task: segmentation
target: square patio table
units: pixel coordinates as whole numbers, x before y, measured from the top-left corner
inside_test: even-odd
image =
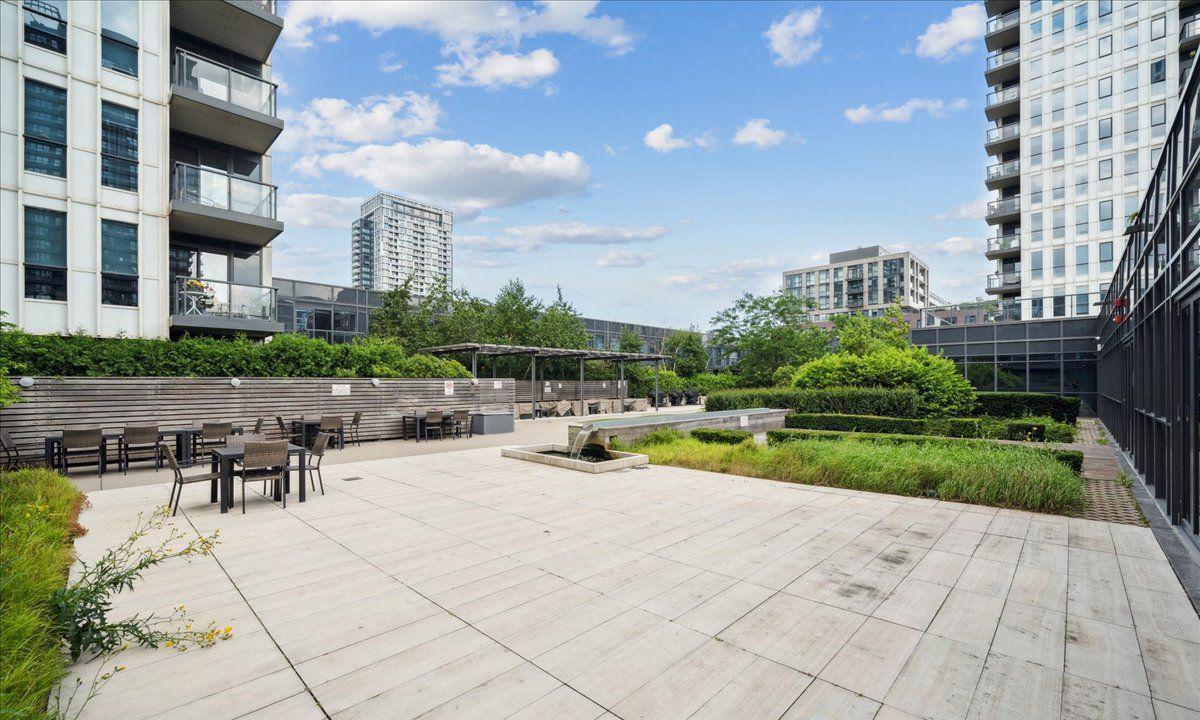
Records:
[[[226,513],[233,505],[233,466],[235,461],[239,461],[245,456],[244,444],[230,445],[212,449],[211,472],[220,472],[221,478],[219,489],[216,481],[212,481],[210,502],[220,501],[220,513]],[[306,467],[306,447],[288,444],[289,466],[291,455],[299,455],[299,502],[306,502],[306,480],[304,468]],[[282,493],[289,492],[291,471],[285,471]],[[281,491],[277,488],[273,497],[276,501],[282,500]]]
[[[306,446],[310,444],[309,440],[310,436],[309,427],[315,428],[311,434],[314,438],[319,428],[320,422],[320,418],[300,417],[302,418],[292,420],[291,423],[293,434],[302,434],[303,441]],[[344,421],[343,426],[338,429],[338,437],[337,446],[339,449],[344,448]]]
[[[196,426],[181,426],[177,427],[159,428],[158,435],[160,441],[169,436],[175,436],[176,456],[181,465],[192,464],[191,447],[191,436],[199,432],[201,428]],[[47,467],[53,467],[53,463],[56,452],[62,441],[62,431],[54,431],[46,435],[44,439],[44,459]],[[101,432],[106,452],[108,440],[118,440],[123,437],[125,431],[121,430],[105,430]],[[233,426],[231,431],[235,434],[242,434],[243,426]]]
[[[411,421],[415,429],[415,438],[416,442],[421,442],[422,430],[426,423],[426,413],[405,413],[400,416],[402,425],[401,434],[402,439],[406,439],[408,423]],[[453,411],[442,411],[443,421],[453,416]]]

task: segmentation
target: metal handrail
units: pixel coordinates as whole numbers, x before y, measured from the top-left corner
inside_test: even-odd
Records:
[[[1016,249],[1020,247],[1020,237],[1017,233],[1007,235],[991,237],[987,239],[987,252],[993,252]]]
[[[1021,281],[1020,272],[1016,271],[996,273],[988,275],[987,282],[987,288],[994,288],[1020,284]]]
[[[1020,85],[1014,85],[1014,86],[989,93],[986,97],[986,104],[988,108],[998,104],[1019,99],[1020,95]]]
[[[986,70],[996,69],[1010,64],[1019,61],[1020,57],[1019,48],[1012,48],[1002,52],[993,53],[986,58]]]
[[[1005,162],[997,163],[992,165],[987,168],[987,179],[991,180],[1019,173],[1020,171],[1020,160],[1011,160]]]
[[[1019,8],[1000,16],[989,19],[986,28],[986,34],[990,35],[1013,26],[1019,23]]]
[[[1005,213],[1016,212],[1020,210],[1020,195],[1011,197],[995,200],[989,202],[987,208],[987,215],[990,216]]]
[[[277,218],[277,188],[273,185],[175,160],[173,164],[171,195],[172,199],[273,219]]]
[[[989,128],[986,135],[986,142],[989,143],[1010,139],[1019,135],[1020,123],[1013,123],[1002,126]]]
[[[175,84],[198,91],[205,95],[237,105],[272,117],[276,117],[276,101],[277,85],[270,81],[209,58],[201,56],[182,48],[175,48],[172,66],[172,80]]]

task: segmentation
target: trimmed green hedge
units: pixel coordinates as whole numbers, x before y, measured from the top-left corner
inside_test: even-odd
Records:
[[[748,440],[753,440],[753,433],[745,430],[700,428],[691,431],[690,435],[701,442],[721,444],[736,445]]]
[[[797,371],[794,384],[797,389],[818,389],[836,387],[877,388],[911,388],[917,392],[919,417],[951,417],[969,415],[973,406],[975,391],[953,362],[939,355],[932,355],[923,347],[903,348],[886,348],[862,356],[845,353],[837,353],[818,358],[803,365]],[[885,415],[888,413],[856,413]]]
[[[1077,421],[1081,402],[1079,397],[1066,397],[1044,393],[1020,392],[981,392],[976,395],[974,410],[975,415],[1006,418],[1021,418],[1029,416],[1046,416],[1058,421],[1073,424]]]
[[[942,437],[937,436],[873,433],[862,433],[809,429],[788,429],[771,430],[767,432],[768,444],[784,443],[795,440],[812,439],[837,440],[846,439],[897,444],[958,443],[995,447],[997,444],[985,439]],[[1084,456],[1081,451],[1054,448],[1021,446],[1027,449],[1048,454],[1068,466],[1077,474],[1081,474]]]
[[[738,390],[714,392],[706,398],[706,410],[715,411],[763,407],[792,410],[803,413],[829,413],[912,418],[919,415],[917,391],[906,388],[871,388],[838,387],[806,390],[771,388]]]
[[[900,418],[847,414],[796,413],[786,416],[785,423],[787,428],[912,435],[923,435],[959,438],[977,438],[1034,441],[1071,442],[1074,438],[1073,427],[1047,418],[1023,418],[1019,420],[964,418],[940,418],[926,419]]]
[[[382,339],[368,338],[349,343],[335,344],[298,334],[280,334],[269,342],[256,344],[243,337],[231,339],[189,337],[174,341],[160,339],[98,338],[80,335],[36,335],[14,330],[0,331],[0,364],[11,374],[46,376],[191,377],[296,377],[465,378],[471,375],[459,362],[425,355],[407,355],[400,346]]]

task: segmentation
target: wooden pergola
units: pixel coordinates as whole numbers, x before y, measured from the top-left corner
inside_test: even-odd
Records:
[[[580,416],[586,415],[584,384],[586,360],[606,360],[616,362],[618,366],[618,398],[624,413],[624,397],[621,392],[624,382],[624,363],[629,362],[653,362],[655,366],[655,383],[654,406],[657,412],[660,404],[658,374],[662,360],[670,359],[668,355],[648,353],[631,353],[590,349],[576,349],[472,343],[461,343],[427,348],[417,351],[432,355],[470,355],[472,377],[477,379],[478,357],[529,357],[531,361],[531,399],[535,418],[537,405],[536,392],[537,383],[536,370],[538,359],[579,359]]]

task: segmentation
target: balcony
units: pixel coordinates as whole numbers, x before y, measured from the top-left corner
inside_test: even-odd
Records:
[[[1010,293],[1019,291],[1021,283],[1020,271],[1009,271],[990,274],[987,277],[986,291],[990,294]]]
[[[195,333],[239,333],[261,336],[283,332],[283,325],[276,321],[276,289],[271,287],[233,283],[224,281],[178,276],[173,279],[171,290],[171,324],[173,329]]]
[[[1020,160],[1013,160],[994,164],[987,168],[985,182],[988,188],[994,190],[1019,183],[1020,173]]]
[[[1020,255],[1020,238],[1019,234],[1011,234],[1007,235],[1000,235],[988,238],[986,247],[985,254],[988,259],[996,259],[1004,257],[1014,257]]]
[[[1006,125],[988,128],[985,139],[985,150],[991,155],[999,155],[1019,147],[1020,137],[1020,123],[1011,123]]]
[[[1200,43],[1200,16],[1192,16],[1191,18],[1180,18],[1180,43],[1179,50],[1182,52],[1196,48]]]
[[[171,188],[170,229],[174,232],[184,232],[206,237],[222,239],[263,247],[282,232],[284,224],[276,219],[276,190],[274,186],[210,169],[179,162],[173,164]]]
[[[987,206],[986,219],[989,224],[992,224],[1014,220],[1019,217],[1021,205],[1020,202],[1020,195],[1012,197],[990,201]]]
[[[985,115],[989,120],[994,121],[1009,115],[1013,115],[1019,112],[1019,102],[1020,98],[1019,85],[1015,85],[1010,87],[997,90],[990,93],[986,96]]]
[[[200,2],[193,0],[170,0],[170,26],[260,62],[266,62],[283,28],[283,19],[275,14],[275,3],[271,0],[207,0]]]
[[[989,17],[993,17],[1004,14],[1010,10],[1015,9],[1019,6],[1019,0],[984,0],[984,7],[985,11]]]
[[[1014,47],[1008,50],[993,53],[987,56],[985,68],[985,79],[989,85],[997,85],[1019,76],[1020,53],[1018,48]]]
[[[1015,44],[1019,39],[1020,13],[1019,9],[1015,9],[988,20],[985,33],[985,43],[989,51]]]
[[[178,47],[173,54],[170,128],[249,150],[259,154],[266,153],[283,129],[284,123],[276,117],[276,86],[270,82],[192,53]]]

